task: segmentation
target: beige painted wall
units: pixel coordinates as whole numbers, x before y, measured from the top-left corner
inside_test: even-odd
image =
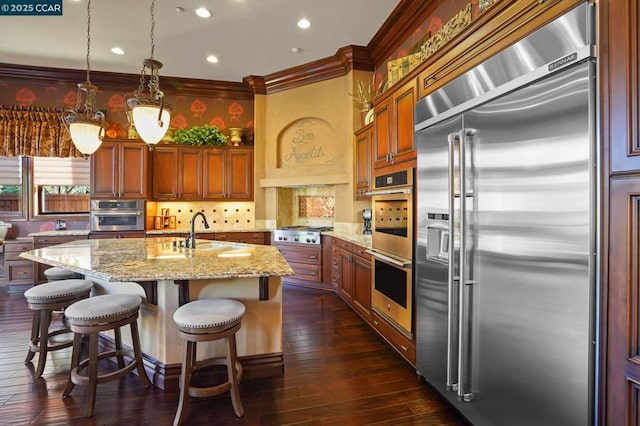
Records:
[[[354,71],[345,76],[284,91],[269,95],[257,95],[255,99],[255,188],[256,226],[272,224],[277,227],[278,212],[276,187],[283,186],[318,185],[330,184],[335,185],[335,227],[339,230],[347,230],[356,232],[361,222],[361,209],[371,207],[369,202],[356,201],[354,197],[355,131],[361,127],[360,112],[347,93],[355,93],[355,79],[365,80],[370,78],[371,72]],[[333,144],[338,154],[332,164],[314,164],[310,166],[290,167],[278,167],[278,139],[281,134],[292,123],[305,118],[314,118],[328,122],[334,132],[334,140],[323,142]]]

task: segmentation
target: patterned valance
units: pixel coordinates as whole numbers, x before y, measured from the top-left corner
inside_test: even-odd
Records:
[[[63,109],[59,108],[7,106],[0,104],[0,156],[13,157],[20,156],[43,157],[83,157],[83,154],[76,149],[61,116]]]

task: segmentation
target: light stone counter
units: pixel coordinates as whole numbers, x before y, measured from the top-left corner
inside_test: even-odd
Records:
[[[36,237],[43,236],[43,237],[50,236],[48,237],[57,236],[83,236],[88,237],[90,230],[52,230],[50,231],[44,231],[29,233],[28,236],[32,237]]]
[[[282,295],[281,276],[292,275],[293,271],[275,247],[204,240],[197,240],[197,249],[185,249],[172,246],[175,239],[161,236],[137,239],[116,239],[80,240],[25,252],[20,256],[34,261],[65,268],[82,274],[94,283],[94,294],[132,293],[144,297],[139,319],[141,345],[145,356],[145,365],[156,386],[165,389],[176,389],[182,354],[182,342],[173,320],[173,313],[181,303],[201,298],[228,297],[241,301],[247,307],[241,328],[237,335],[238,354],[245,369],[246,377],[281,375],[284,367],[282,348]],[[224,341],[198,345],[198,357],[220,356],[225,353]],[[128,333],[124,332],[122,339],[130,345]]]
[[[371,235],[366,235],[359,233],[352,233],[329,231],[324,231],[321,235],[327,235],[347,241],[368,249],[371,249],[372,243],[372,239]]]

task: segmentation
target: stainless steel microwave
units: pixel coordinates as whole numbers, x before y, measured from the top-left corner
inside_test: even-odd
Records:
[[[90,227],[92,232],[101,231],[145,231],[145,200],[91,200],[90,209]]]

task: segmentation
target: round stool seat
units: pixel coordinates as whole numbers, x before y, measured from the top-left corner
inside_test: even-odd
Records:
[[[203,299],[190,302],[178,308],[175,312],[173,318],[177,326],[182,330],[187,330],[191,333],[210,333],[212,328],[219,328],[227,324],[231,324],[236,322],[242,318],[245,312],[245,307],[242,303],[232,299],[226,299],[219,298],[215,299]]]
[[[45,269],[44,273],[48,281],[53,281],[67,279],[72,279],[76,278],[76,274],[73,272],[67,269],[59,267],[51,267],[53,268]]]
[[[71,325],[80,322],[86,325],[104,323],[106,318],[109,322],[116,321],[123,317],[127,317],[137,312],[142,301],[139,295],[125,294],[110,294],[97,296],[79,301],[71,305],[65,310],[65,314]]]
[[[61,302],[68,300],[72,300],[89,291],[93,285],[91,281],[79,279],[71,279],[69,280],[55,281],[35,286],[25,291],[24,295],[29,304],[49,304]]]

